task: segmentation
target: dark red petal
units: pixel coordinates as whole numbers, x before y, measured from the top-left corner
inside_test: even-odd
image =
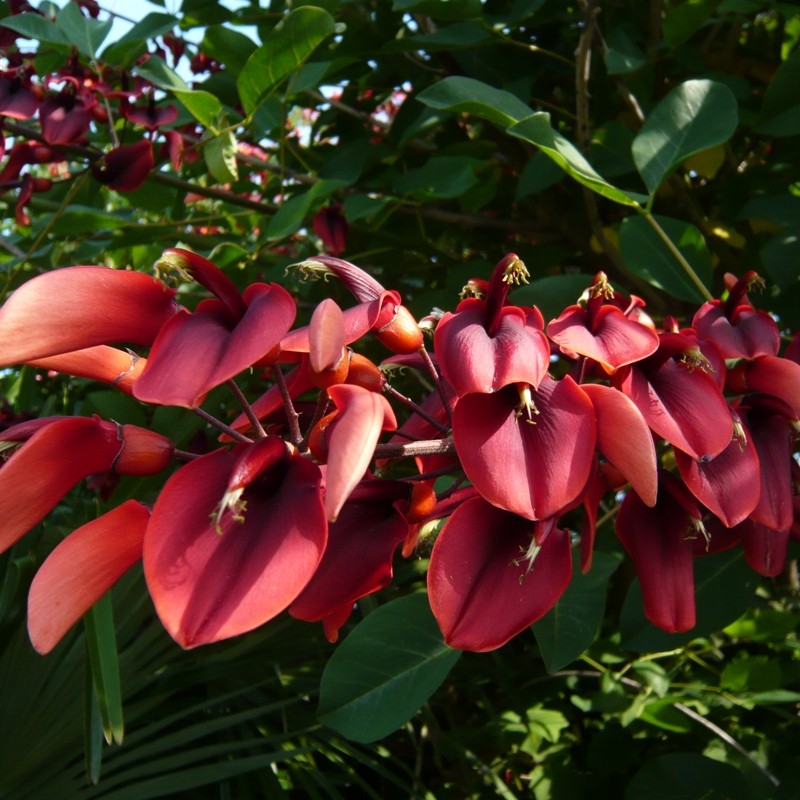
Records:
[[[791,527],[793,518],[792,477],[791,471],[793,443],[791,429],[787,420],[780,414],[759,413],[752,411],[746,417],[758,455],[761,471],[760,494],[758,503],[751,515],[752,521],[776,531],[785,531]]]
[[[50,422],[27,440],[0,469],[0,552],[6,550],[49,513],[67,492],[81,480],[93,474],[110,470],[122,446],[115,424],[92,418],[69,417]]]
[[[270,485],[265,489],[256,480],[242,496],[246,505],[237,521],[235,509],[222,513],[218,526],[215,521],[231,472],[238,460],[237,452],[218,451],[192,461],[172,476],[157,499],[144,541],[144,571],[157,611],[166,629],[182,646],[188,648],[242,634],[257,627],[287,608],[304,588],[319,564],[327,538],[327,526],[321,498],[319,468],[306,458],[288,455],[281,474],[270,473]]]
[[[131,566],[141,559],[144,534],[150,513],[146,507],[132,499],[111,511],[77,529],[58,545],[42,564],[31,585],[28,600],[28,628],[30,639],[37,652],[44,654],[52,650],[74,623],[96,603]]]
[[[659,344],[658,336],[646,326],[625,316],[621,310],[611,305],[603,305],[596,313],[591,331],[587,326],[587,313],[581,306],[572,306],[547,325],[547,335],[561,347],[597,361],[609,374],[620,367],[643,359],[655,352]]]
[[[161,326],[175,314],[174,292],[153,278],[141,273],[90,266],[77,266],[47,272],[23,284],[0,309],[0,365],[18,364],[102,344],[125,342],[148,345],[154,341]]]
[[[428,573],[428,589],[431,607],[447,643],[454,648],[482,652],[497,649],[549,611],[567,587],[572,570],[569,534],[554,527],[554,521],[533,522],[496,508],[479,497],[462,504],[447,521],[434,546]],[[547,530],[547,534],[532,562],[526,555],[538,528]]]
[[[677,503],[670,493],[662,487],[655,508],[647,507],[634,491],[629,491],[620,507],[616,522],[616,532],[633,561],[640,581],[646,617],[655,625],[669,632],[680,632],[690,630],[696,622],[693,563],[693,536],[689,514]]]
[[[746,560],[751,568],[759,574],[766,577],[776,577],[782,573],[785,567],[789,538],[789,530],[779,531],[762,526],[751,520],[747,520],[737,529],[741,531],[742,541]]]
[[[697,499],[721,520],[725,526],[730,527],[737,525],[749,516],[759,502],[761,475],[758,455],[749,431],[742,426],[743,436],[734,437],[726,449],[709,461],[701,462],[676,449],[674,453],[677,465],[684,482]]]
[[[108,383],[127,394],[131,394],[134,382],[141,373],[146,363],[146,359],[138,356],[134,353],[103,345],[98,345],[93,347],[87,348],[45,358],[27,361],[27,365],[60,373]]]
[[[116,191],[123,192],[133,191],[141,186],[154,166],[154,159],[151,144],[149,140],[144,139],[134,144],[117,147],[92,164],[92,173],[97,181]]]
[[[695,458],[711,458],[725,449],[731,441],[733,429],[727,404],[715,380],[701,369],[692,369],[669,358],[656,370],[647,374],[635,364],[621,382],[621,389],[634,402],[651,429],[667,441]]]
[[[543,519],[553,516],[577,497],[585,486],[591,468],[595,446],[596,428],[593,406],[586,394],[568,377],[558,382],[546,376],[532,396],[538,414],[527,415],[520,407],[520,397],[516,386],[510,386],[492,394],[469,394],[459,400],[454,410],[453,431],[456,447],[466,474],[482,496],[495,505],[529,519]]]
[[[289,613],[298,619],[309,621],[323,620],[345,606],[349,610],[355,601],[388,585],[393,577],[392,562],[394,553],[407,534],[409,527],[403,516],[388,502],[354,502],[345,503],[336,522],[330,525],[328,542],[324,556],[312,579],[289,609]]]
[[[780,334],[776,323],[766,312],[758,310],[748,305],[741,305],[736,308],[730,321],[726,315],[725,306],[718,299],[702,305],[693,318],[692,325],[700,338],[713,341],[726,359],[744,358],[749,359],[764,355],[776,356],[780,345]]]
[[[461,303],[456,314],[445,314],[435,330],[435,349],[443,374],[459,396],[474,392],[490,393],[514,382],[526,382],[537,388],[549,365],[549,346],[543,332],[517,307],[504,307],[494,334],[490,335],[484,327],[484,304],[482,300],[470,299]]]
[[[592,402],[597,420],[597,448],[622,474],[648,506],[655,506],[657,490],[657,462],[655,449],[649,427],[633,402],[619,391],[599,384],[585,384],[580,386]]]
[[[789,359],[772,356],[760,356],[746,366],[745,379],[748,390],[774,396],[782,400],[792,408],[795,419],[800,419],[800,365]]]
[[[145,370],[134,386],[134,396],[145,402],[193,408],[199,406],[207,392],[251,366],[275,347],[294,321],[296,309],[291,296],[281,287],[274,285],[262,289],[250,300],[246,313],[231,331],[226,325],[227,311],[218,300],[203,301],[194,314],[184,311],[178,313],[164,326],[152,348]]]

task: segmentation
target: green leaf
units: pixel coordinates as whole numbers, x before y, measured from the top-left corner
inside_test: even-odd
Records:
[[[393,11],[408,12],[428,16],[435,19],[452,21],[469,19],[480,17],[483,12],[483,3],[479,0],[394,0],[392,7]]]
[[[175,91],[175,96],[198,121],[205,127],[210,129],[212,133],[216,133],[216,122],[222,110],[222,105],[218,98],[208,92],[201,90],[194,91]]]
[[[676,47],[694,34],[708,19],[715,10],[719,0],[687,0],[673,5],[666,15],[662,27],[663,36],[667,46],[672,48]]]
[[[695,559],[695,589],[697,613],[697,622],[693,630],[683,633],[670,634],[658,629],[647,621],[643,612],[641,592],[638,580],[633,582],[627,594],[620,618],[620,628],[623,648],[637,652],[654,652],[676,648],[698,637],[721,630],[742,615],[751,603],[760,578],[747,564],[740,549]]]
[[[536,305],[542,312],[546,321],[556,318],[563,311],[566,306],[576,303],[583,293],[591,283],[593,275],[581,273],[559,275],[551,275],[533,280],[527,285],[513,291],[512,297],[515,305]]]
[[[735,639],[758,642],[782,642],[798,628],[798,619],[796,615],[789,612],[770,609],[753,609],[723,630],[725,634]]]
[[[132,424],[142,427],[147,427],[147,419],[142,405],[131,396],[114,390],[100,390],[87,393],[87,400],[90,406],[88,412],[94,411],[103,418],[122,424]]]
[[[39,14],[27,12],[2,19],[1,25],[16,32],[29,39],[41,42],[63,45],[70,44],[63,31],[50,21]]]
[[[764,655],[755,655],[745,652],[741,652],[736,659],[726,664],[720,677],[720,688],[738,693],[747,691],[760,692],[771,692],[780,688],[782,680],[782,672],[780,664],[776,661]]]
[[[237,142],[232,130],[205,141],[203,147],[203,152],[206,163],[212,176],[220,183],[232,183],[238,180],[238,167],[236,159]]]
[[[692,722],[686,715],[674,708],[675,698],[661,698],[646,703],[642,709],[638,719],[665,730],[681,733],[689,733],[692,728]]]
[[[572,178],[593,191],[615,202],[629,206],[637,206],[641,197],[624,191],[615,187],[599,175],[572,143],[552,128],[548,112],[538,112],[515,124],[508,128],[508,133],[537,146]]]
[[[430,198],[458,198],[480,182],[474,171],[484,163],[477,159],[464,156],[435,156],[427,161],[423,166],[398,176],[393,182],[393,187],[397,192],[414,194],[421,199]]]
[[[535,194],[553,185],[564,178],[564,173],[552,159],[548,158],[544,152],[538,150],[524,167],[518,179],[514,200],[518,201],[530,195]]]
[[[87,648],[94,689],[97,699],[105,737],[107,742],[122,743],[124,730],[119,664],[113,615],[110,595],[106,593],[84,616]]]
[[[150,55],[144,63],[136,65],[134,69],[135,74],[150,81],[159,88],[174,92],[191,92],[192,90],[178,74],[168,66],[164,60],[158,56],[154,55]]]
[[[441,684],[460,656],[460,651],[450,649],[444,642],[429,608],[427,594],[419,593],[399,598],[379,608],[364,619],[336,649],[325,668],[320,687],[319,720],[345,737],[360,742],[371,742],[386,736],[405,723]]]
[[[687,81],[674,88],[650,113],[632,143],[632,155],[637,168],[651,194],[655,192],[667,176],[684,160],[695,153],[725,142],[731,137],[738,123],[737,103],[731,90],[721,83],[703,79]]]
[[[300,228],[311,209],[321,200],[327,197],[339,188],[347,185],[347,181],[331,180],[321,180],[312,186],[309,190],[286,201],[271,219],[267,227],[266,234],[269,239],[276,239],[289,235]]]
[[[424,50],[428,52],[434,52],[442,50],[453,50],[474,47],[497,41],[492,31],[487,30],[486,25],[476,22],[458,22],[441,28],[431,33],[419,34],[392,42],[385,47],[385,51],[408,50]]]
[[[747,785],[741,773],[732,766],[695,753],[671,753],[648,761],[629,782],[624,795],[625,800],[746,800],[748,796]]]
[[[417,97],[420,102],[435,109],[468,113],[484,118],[502,127],[507,127],[531,115],[533,110],[510,92],[492,87],[487,84],[468,77],[452,76],[444,79],[422,91]]]
[[[334,20],[326,11],[317,7],[303,6],[293,10],[269,33],[260,47],[252,53],[238,77],[237,84],[241,101],[246,113],[250,116],[282,80],[301,65],[326,38],[334,33]]]
[[[600,629],[605,605],[605,597],[608,581],[623,559],[621,553],[597,551],[594,555],[593,566],[587,575],[576,570],[567,589],[551,611],[532,626],[546,670],[552,674],[575,660],[593,643]]]
[[[95,58],[99,48],[111,29],[113,22],[113,17],[102,21],[84,15],[77,3],[68,3],[58,14],[56,20],[56,28],[63,33],[65,39],[90,58]]]
[[[705,299],[663,240],[642,215],[624,219],[620,229],[620,250],[626,266],[637,275],[652,285],[682,300],[702,303]],[[712,262],[704,239],[699,230],[690,224],[676,219],[654,215],[656,221],[693,269],[705,286],[710,288],[712,276]]]
[[[763,103],[754,126],[756,132],[773,136],[791,136],[800,133],[800,49],[796,51],[782,64],[772,78],[766,90]]]
[[[202,51],[222,64],[237,75],[243,69],[248,59],[258,46],[249,38],[243,34],[226,26],[217,25],[207,27],[202,44]]]
[[[607,71],[610,75],[625,74],[635,71],[646,63],[647,57],[635,44],[624,30],[619,27],[613,27],[606,36],[606,43],[607,47],[604,53],[604,59]]]

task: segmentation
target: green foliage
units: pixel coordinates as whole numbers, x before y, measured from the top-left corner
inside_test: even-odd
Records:
[[[214,0],[184,0],[178,11],[149,14],[113,42],[109,14],[92,19],[70,1],[56,15],[0,11],[2,26],[35,42],[35,68],[43,72],[77,65],[95,78],[148,80],[156,109],[175,105],[179,117],[153,133],[157,166],[134,192],[118,193],[92,179],[89,165],[116,143],[137,141],[145,131],[112,108],[108,121],[99,113],[83,140],[62,147],[53,165],[27,164],[24,171],[55,182],[25,204],[31,223],[16,220],[20,180],[9,179],[0,198],[0,298],[37,273],[76,263],[148,269],[164,248],[184,244],[216,259],[236,284],[283,279],[284,267],[320,251],[312,217],[324,206],[339,204],[350,226],[344,257],[366,266],[419,315],[454,306],[461,286],[513,249],[527,262],[533,281],[513,294],[516,303],[537,303],[548,321],[581,295],[593,274],[603,269],[617,289],[642,295],[656,320],[670,314],[686,326],[698,301],[724,293],[724,274],[758,270],[768,287],[753,303],[778,314],[785,331],[800,325],[798,236],[800,225],[800,13],[795,3],[712,0],[564,4],[555,0],[415,0],[246,4],[234,11]],[[799,597],[796,544],[784,576],[760,580],[737,551],[696,559],[698,626],[687,634],[665,634],[645,621],[638,582],[614,548],[613,508],[603,508],[594,568],[576,576],[558,605],[529,631],[491,655],[464,655],[445,647],[421,593],[424,561],[398,559],[396,589],[359,605],[334,648],[315,627],[282,618],[235,642],[183,653],[159,630],[139,575],[131,573],[48,658],[34,654],[24,632],[25,598],[32,575],[57,542],[100,508],[134,495],[153,501],[155,483],[129,477],[116,485],[111,502],[91,488],[78,488],[37,531],[0,557],[0,731],[0,798],[300,797],[452,798],[721,798],[779,800],[798,797]],[[182,447],[211,450],[197,417],[182,409],[143,407],[123,394],[25,368],[0,372],[0,418],[91,413],[161,431]],[[2,117],[6,146],[38,137],[36,121]],[[226,394],[214,391],[204,407],[229,420],[238,410]],[[305,316],[323,293],[289,278]],[[168,159],[164,129],[184,136],[180,166]],[[165,42],[186,36],[187,55],[176,60]],[[217,63],[193,73],[187,61],[201,54]],[[260,374],[245,386],[252,398],[264,391]]]

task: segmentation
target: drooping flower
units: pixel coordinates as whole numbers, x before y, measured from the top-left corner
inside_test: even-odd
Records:
[[[121,475],[149,475],[158,473],[170,463],[174,447],[170,440],[152,431],[132,425],[121,425],[94,417],[63,417],[36,420],[14,426],[0,433],[0,443],[23,443],[0,468],[0,517],[4,521],[0,531],[0,552],[9,548],[52,510],[66,493],[81,480],[96,473],[111,471]]]
[[[459,400],[453,413],[453,438],[465,472],[482,496],[492,504],[530,520],[542,520],[553,516],[578,497],[588,479],[593,460],[596,438],[596,424],[592,402],[576,383],[567,376],[559,382],[545,375],[536,391],[528,384],[511,385],[490,394],[476,393],[468,394]]]
[[[534,522],[498,508],[478,497],[467,501],[457,508],[445,524],[434,545],[428,572],[428,592],[432,610],[448,644],[453,648],[482,652],[498,648],[548,612],[565,590],[570,580],[572,568],[569,534],[558,528],[554,518]]]
[[[144,402],[193,408],[201,404],[207,392],[265,358],[278,344],[293,322],[296,314],[295,304],[289,293],[276,284],[251,284],[242,294],[224,273],[209,261],[198,254],[178,248],[165,250],[160,264],[187,272],[214,294],[215,298],[202,301],[193,312],[180,310],[161,329],[151,349],[146,367],[134,386],[133,395]]]
[[[445,313],[435,329],[435,349],[443,375],[460,396],[473,392],[490,393],[516,382],[523,382],[537,388],[549,366],[549,346],[543,330],[544,322],[537,308],[527,309],[505,304],[511,285],[527,278],[527,268],[515,254],[508,254],[496,265],[487,287],[485,299],[471,297],[462,301],[454,313]]]
[[[136,143],[116,147],[91,164],[92,174],[97,181],[116,191],[123,192],[130,192],[140,187],[154,167],[154,160],[151,142],[145,138]]]
[[[155,503],[144,541],[144,568],[147,584],[161,622],[176,641],[187,648],[235,636],[254,629],[283,611],[295,600],[314,574],[325,550],[328,528],[322,499],[320,469],[310,460],[291,451],[279,437],[270,436],[229,451],[219,450],[191,461],[171,476]]]

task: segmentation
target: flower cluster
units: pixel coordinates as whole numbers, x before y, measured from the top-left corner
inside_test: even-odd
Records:
[[[449,645],[479,652],[499,647],[550,610],[571,581],[574,534],[566,527],[581,516],[580,564],[590,570],[598,510],[612,504],[617,535],[635,563],[649,620],[668,631],[688,631],[695,623],[693,560],[703,554],[741,545],[751,567],[766,576],[783,569],[789,537],[798,538],[795,445],[800,417],[800,348],[796,337],[781,356],[781,335],[773,318],[752,306],[747,296],[758,276],[728,277],[724,299],[704,303],[686,329],[669,317],[658,330],[637,297],[623,297],[598,273],[580,301],[546,324],[539,309],[510,303],[512,285],[528,279],[525,265],[513,253],[501,259],[488,280],[472,279],[455,310],[416,322],[398,295],[349,262],[323,255],[296,265],[306,275],[338,277],[356,301],[344,310],[330,298],[318,303],[307,325],[295,326],[295,299],[278,284],[254,283],[241,292],[223,271],[197,253],[174,247],[155,266],[201,284],[209,294],[192,311],[179,305],[176,290],[160,279],[132,271],[80,265],[44,273],[21,286],[0,310],[0,366],[28,365],[109,383],[144,403],[189,408],[220,430],[220,448],[202,455],[179,450],[167,437],[141,427],[86,416],[27,420],[0,431],[0,445],[11,454],[0,468],[0,548],[7,549],[50,512],[76,483],[95,474],[154,475],[177,463],[151,507],[130,499],[72,533],[45,559],[29,591],[29,631],[36,650],[49,652],[72,625],[129,568],[141,559],[148,588],[165,629],[186,648],[251,631],[284,611],[301,620],[320,621],[332,641],[359,599],[388,585],[398,550],[410,556],[422,534],[444,520],[429,557],[428,590],[433,612]],[[243,410],[237,419],[223,423],[201,408],[209,391],[227,383]],[[411,400],[392,386],[386,375],[397,363],[426,375],[424,396]],[[265,391],[250,403],[234,379],[251,370],[264,377]],[[391,354],[378,366],[358,350],[367,337],[376,338]],[[423,331],[433,329],[433,349],[426,348]],[[398,466],[413,457],[413,475]]]

